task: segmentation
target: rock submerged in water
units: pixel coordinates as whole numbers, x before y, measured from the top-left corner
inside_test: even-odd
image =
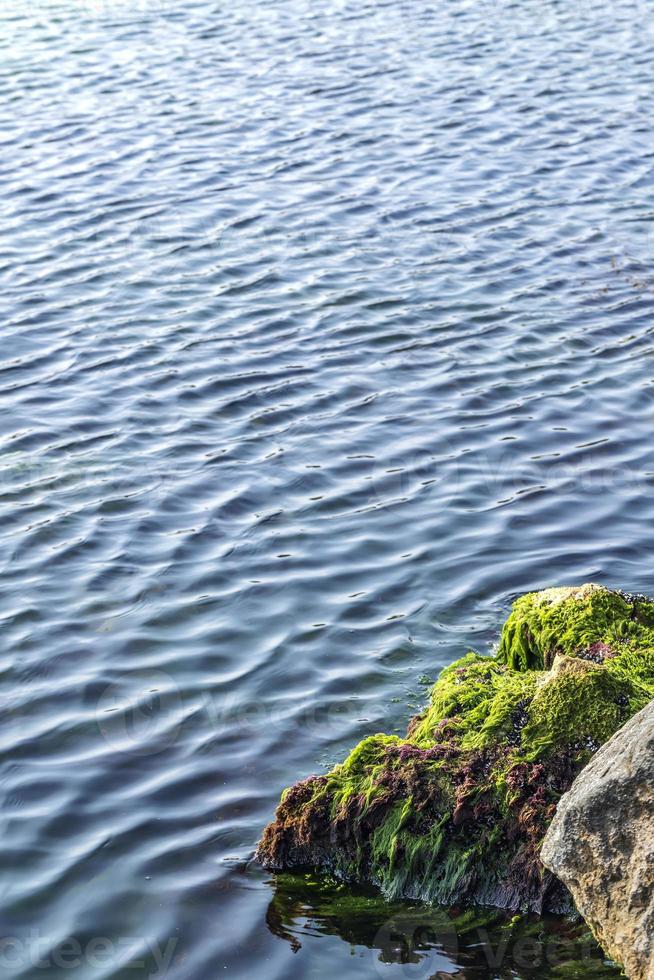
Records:
[[[540,847],[560,798],[600,746],[654,697],[654,601],[595,585],[532,592],[517,600],[503,629],[496,656],[470,653],[443,670],[433,689],[429,707],[410,722],[406,738],[379,734],[366,738],[331,772],[302,780],[284,792],[273,822],[267,827],[257,848],[257,858],[268,869],[323,869],[344,880],[374,882],[388,898],[411,898],[444,904],[477,903],[518,910],[567,912],[574,908],[568,891],[540,862]]]
[[[605,951],[625,968],[627,976],[635,980],[651,980],[654,976],[654,706],[653,702],[640,712],[600,750],[561,800],[542,847],[542,858],[546,866],[567,884],[580,911]]]

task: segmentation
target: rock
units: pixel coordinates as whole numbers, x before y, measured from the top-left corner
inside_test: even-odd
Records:
[[[564,882],[571,892],[578,908],[607,954],[621,964],[631,980],[652,980],[654,976],[654,705],[652,701],[602,747],[561,800],[544,842],[541,854],[544,864]]]
[[[284,792],[273,822],[265,829],[256,854],[267,869],[324,869],[345,880],[373,882],[390,898],[413,898],[445,904],[480,903],[511,909],[569,911],[573,908],[569,893],[541,863],[539,850],[560,798],[601,745],[654,697],[654,601],[592,585],[535,592],[518,599],[503,629],[496,657],[470,653],[443,670],[432,691],[430,706],[410,722],[405,739],[378,733],[365,739],[330,773],[308,777]]]

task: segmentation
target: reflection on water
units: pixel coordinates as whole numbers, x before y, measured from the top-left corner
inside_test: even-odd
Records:
[[[510,978],[524,980],[540,977],[616,978],[622,974],[607,961],[583,924],[554,917],[516,916],[479,908],[443,910],[405,903],[388,903],[372,890],[352,888],[320,876],[282,874],[274,878],[274,894],[267,911],[266,922],[271,932],[288,943],[295,954],[321,936],[338,936],[361,956],[361,948],[369,949],[367,976],[388,976],[387,966],[402,967],[392,974],[417,980],[432,978]]]

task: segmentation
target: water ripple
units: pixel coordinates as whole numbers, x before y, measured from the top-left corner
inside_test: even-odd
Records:
[[[38,0],[29,6],[11,1],[0,12],[0,90],[5,106],[0,173],[3,195],[0,295],[5,341],[0,357],[0,637],[6,708],[0,744],[3,851],[4,966],[8,977],[32,977],[39,966],[87,977],[252,975],[405,974],[407,965],[380,962],[369,926],[338,923],[311,894],[295,900],[249,865],[252,849],[285,784],[334,763],[358,738],[379,730],[402,731],[439,669],[468,648],[488,650],[511,600],[527,588],[592,579],[650,593],[653,386],[652,29],[645,2],[622,0],[608,9],[584,3],[297,0],[220,5],[208,0]],[[417,957],[414,976],[497,976],[463,945],[449,960]],[[514,958],[501,968],[531,977]],[[598,961],[593,976],[614,975]]]

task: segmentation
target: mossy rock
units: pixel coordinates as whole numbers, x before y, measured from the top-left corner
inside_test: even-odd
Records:
[[[266,829],[257,849],[258,860],[269,869],[324,869],[345,880],[373,882],[391,899],[413,898],[450,905],[464,901],[539,912],[572,910],[570,895],[539,862],[540,846],[559,799],[595,751],[654,696],[654,601],[643,596],[630,595],[594,585],[531,593],[517,600],[503,629],[497,653],[493,658],[470,653],[443,670],[432,691],[430,706],[410,722],[406,738],[380,734],[364,739],[344,762],[325,775],[309,777],[284,792],[274,820]]]

